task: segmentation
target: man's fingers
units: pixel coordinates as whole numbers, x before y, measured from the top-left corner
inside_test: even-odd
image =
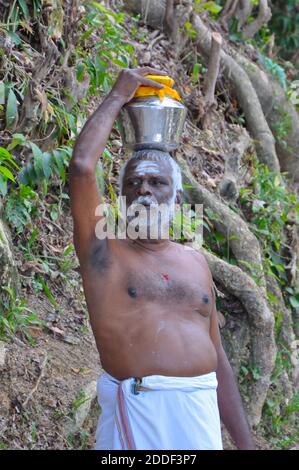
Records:
[[[141,85],[143,85],[157,88],[161,89],[164,88],[164,85],[159,83],[155,81],[144,77],[140,77],[139,80]]]
[[[139,69],[136,69],[143,74],[145,75],[149,74],[154,75],[159,75],[166,76],[167,74],[166,72],[149,67],[143,67]]]

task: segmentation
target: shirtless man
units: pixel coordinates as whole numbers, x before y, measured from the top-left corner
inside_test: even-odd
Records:
[[[90,319],[102,365],[107,374],[99,393],[106,397],[101,403],[103,424],[100,429],[102,444],[97,445],[97,449],[126,448],[183,448],[222,448],[218,437],[214,446],[212,437],[208,443],[193,440],[191,425],[185,430],[180,428],[179,444],[168,441],[172,430],[165,428],[165,444],[160,441],[164,439],[159,430],[151,431],[159,441],[156,445],[149,435],[147,442],[138,440],[148,423],[141,422],[142,433],[137,421],[150,419],[150,414],[160,413],[161,401],[141,419],[142,410],[146,410],[147,402],[158,400],[158,393],[149,391],[154,380],[173,381],[168,392],[164,391],[163,400],[171,406],[180,392],[175,384],[195,381],[203,396],[207,390],[197,381],[202,379],[208,383],[213,373],[218,380],[217,397],[220,416],[238,449],[253,449],[254,446],[232,370],[222,346],[219,332],[212,277],[204,256],[199,252],[187,250],[181,245],[168,240],[135,239],[114,240],[108,239],[100,240],[96,237],[95,228],[100,218],[94,215],[101,199],[96,182],[95,171],[98,160],[104,150],[115,120],[122,106],[130,100],[140,85],[148,85],[161,88],[160,84],[146,78],[147,74],[165,74],[149,67],[122,70],[110,93],[86,123],[77,139],[70,165],[70,184],[71,206],[74,223],[74,242],[79,261]],[[176,203],[180,202],[181,192],[171,159],[153,159],[143,151],[142,158],[134,158],[127,164],[123,175],[122,194],[126,196],[128,206],[139,198],[169,204],[175,194]],[[141,403],[141,409],[137,411],[135,437],[127,436],[121,405],[122,395],[129,407]],[[116,444],[113,415],[118,413],[125,432]],[[203,416],[202,421],[206,421],[206,429],[201,430],[202,435],[207,435],[212,422],[209,417]],[[131,386],[137,383],[135,378],[139,379],[139,393]],[[198,413],[206,413],[207,402]],[[168,420],[161,417],[160,428]],[[180,420],[190,421],[188,417],[180,416]],[[195,405],[192,424],[197,411]],[[128,444],[122,441],[127,437]]]

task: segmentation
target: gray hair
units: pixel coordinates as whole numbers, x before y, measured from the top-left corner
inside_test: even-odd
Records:
[[[183,191],[182,178],[181,170],[177,162],[173,159],[169,153],[154,149],[145,149],[134,152],[130,159],[122,166],[120,171],[119,178],[120,194],[122,194],[123,184],[123,180],[128,163],[132,161],[132,160],[137,161],[148,160],[152,161],[161,162],[167,161],[170,165],[172,169],[172,173],[174,189],[174,192],[179,191]]]

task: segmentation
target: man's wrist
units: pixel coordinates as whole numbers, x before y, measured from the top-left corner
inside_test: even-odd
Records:
[[[241,442],[236,442],[236,446],[238,450],[256,450],[256,447],[254,442],[252,438],[245,440]]]
[[[116,90],[112,89],[107,98],[110,99],[116,103],[121,107],[125,104],[126,104],[126,97],[125,97]]]

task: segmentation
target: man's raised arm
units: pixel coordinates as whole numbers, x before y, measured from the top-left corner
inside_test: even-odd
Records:
[[[75,144],[72,158],[70,164],[70,194],[72,215],[74,222],[74,243],[81,265],[87,259],[92,245],[95,240],[95,227],[99,217],[95,216],[96,207],[101,203],[101,199],[96,182],[95,173],[97,162],[104,150],[116,118],[123,105],[132,99],[137,88],[141,85],[153,86],[159,88],[164,86],[156,82],[145,77],[146,74],[166,75],[162,72],[148,67],[144,67],[139,69],[127,69],[121,71],[115,84],[111,91],[102,103],[85,124]]]

